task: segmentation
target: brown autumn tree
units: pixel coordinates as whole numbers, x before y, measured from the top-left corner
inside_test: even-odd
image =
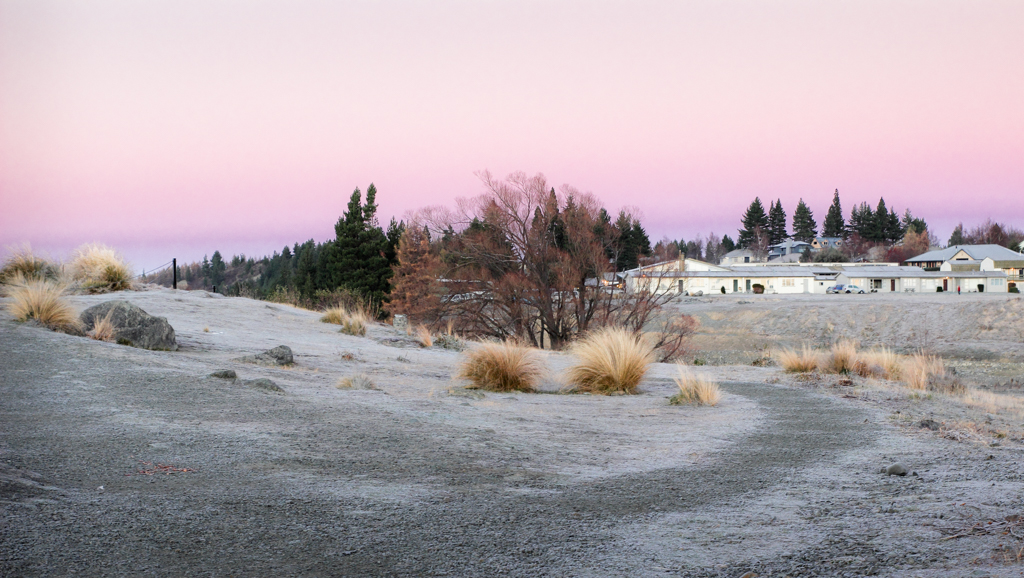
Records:
[[[406,229],[401,238],[397,253],[398,262],[393,268],[394,274],[391,280],[392,288],[389,302],[385,309],[391,314],[405,314],[413,324],[435,324],[441,309],[442,298],[445,289],[437,279],[442,270],[440,258],[432,252],[427,232],[423,227],[411,226]]]
[[[417,219],[441,235],[442,276],[448,294],[442,299],[440,316],[453,321],[459,330],[470,335],[523,339],[537,346],[563,347],[581,333],[600,326],[617,325],[639,332],[652,321],[670,295],[666,292],[640,291],[628,294],[614,288],[614,264],[608,259],[619,239],[614,225],[593,196],[564,185],[558,194],[540,174],[532,177],[517,172],[500,181],[485,171],[479,175],[486,191],[474,199],[460,200],[453,211],[438,208],[423,210]]]

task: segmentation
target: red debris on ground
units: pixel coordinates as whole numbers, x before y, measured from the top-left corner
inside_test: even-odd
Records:
[[[133,474],[131,473],[125,474],[126,476],[137,475],[152,475],[161,473],[168,475],[175,473],[180,473],[195,472],[195,469],[187,468],[180,468],[165,464],[156,463],[155,465],[151,462],[140,461],[139,463],[151,467],[137,470],[137,472]]]

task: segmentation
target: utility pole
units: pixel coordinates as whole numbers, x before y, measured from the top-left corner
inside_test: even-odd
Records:
[[[173,277],[172,286],[173,289],[177,289],[177,273],[176,258],[172,258],[172,272],[173,270],[172,277]]]

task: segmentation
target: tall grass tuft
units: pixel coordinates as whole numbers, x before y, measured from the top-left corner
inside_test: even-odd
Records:
[[[654,348],[644,339],[624,329],[606,328],[590,334],[573,345],[571,352],[577,359],[576,363],[568,369],[568,379],[577,391],[599,393],[634,393],[654,359]]]
[[[720,401],[721,395],[719,385],[705,376],[696,374],[686,366],[677,364],[678,376],[674,379],[681,392],[670,398],[669,403],[675,405],[683,405],[687,404],[715,406]]]
[[[422,348],[430,348],[433,344],[433,338],[431,332],[427,327],[420,325],[414,330],[414,339]]]
[[[485,342],[477,344],[464,354],[464,359],[460,365],[457,376],[470,381],[475,388],[501,392],[510,391],[533,392],[543,372],[543,367],[536,351],[511,340],[501,342]]]
[[[933,356],[929,356],[922,353],[919,353],[905,358],[902,368],[902,380],[909,388],[917,390],[925,390],[929,388],[929,382],[934,378],[944,378],[946,375],[944,364],[940,358]]]
[[[116,333],[116,329],[112,321],[113,309],[106,316],[101,319],[96,320],[92,330],[86,334],[93,339],[97,340],[110,342],[114,341]]]
[[[51,329],[63,331],[78,330],[79,324],[78,314],[65,296],[66,287],[53,281],[35,278],[27,278],[18,273],[9,280],[4,293],[12,300],[7,305],[8,309],[17,321],[26,321],[33,319]]]
[[[131,267],[114,249],[102,244],[96,243],[80,246],[73,254],[69,269],[70,275],[76,281],[81,283],[83,288],[92,292],[118,291],[131,289],[133,277]]]
[[[790,350],[782,350],[777,355],[779,364],[783,367],[785,371],[793,373],[805,373],[818,370],[822,363],[822,357],[821,353],[804,344],[800,351]]]
[[[11,249],[11,254],[7,260],[0,269],[0,283],[13,282],[19,275],[25,279],[49,279],[54,281],[58,280],[59,272],[56,266],[45,259],[34,254],[29,244],[25,244],[20,247]]]
[[[823,369],[828,373],[843,374],[847,374],[854,371],[857,357],[857,345],[851,341],[841,341],[833,345],[826,357]]]
[[[342,306],[336,306],[328,308],[324,311],[320,321],[326,323],[341,325],[340,332],[350,335],[357,336],[365,336],[367,327],[371,320],[371,316],[364,308],[354,307],[350,309]]]

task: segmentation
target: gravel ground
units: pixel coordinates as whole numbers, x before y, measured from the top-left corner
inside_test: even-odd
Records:
[[[391,328],[373,328],[368,338],[340,336],[310,313],[244,300],[156,291],[126,295],[153,314],[168,316],[183,345],[181,352],[149,352],[50,332],[0,319],[0,576],[68,575],[307,576],[740,576],[749,571],[762,576],[1020,576],[1015,554],[1023,544],[1003,529],[1024,535],[1006,516],[1023,513],[1024,484],[1018,447],[960,443],[898,424],[884,406],[765,381],[778,372],[769,368],[720,368],[726,395],[718,408],[668,407],[671,367],[656,367],[637,397],[489,394],[468,398],[450,379],[457,353],[409,348]],[[281,343],[291,344],[299,361],[294,369],[265,368],[230,361]],[[218,368],[234,368],[243,379],[271,378],[286,391],[278,395],[206,375]],[[338,375],[368,373],[381,390],[340,391],[332,386]],[[883,476],[878,470],[897,460],[914,472],[907,477]],[[554,375],[568,362],[563,354],[547,355]],[[76,304],[87,307],[103,298],[81,297]]]

